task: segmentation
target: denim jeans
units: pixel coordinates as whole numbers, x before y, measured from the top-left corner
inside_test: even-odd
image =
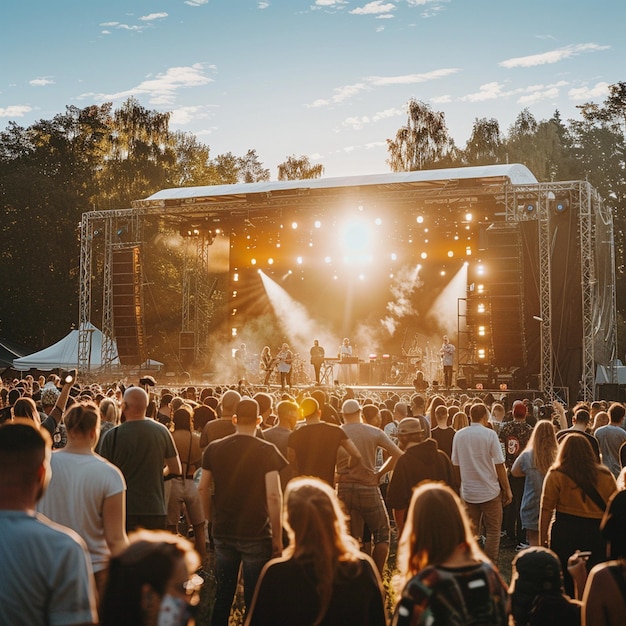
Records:
[[[363,528],[365,522],[371,532],[374,544],[389,543],[390,539],[389,517],[379,487],[346,482],[339,482],[337,488],[337,493],[350,519],[351,534],[356,538],[363,540]]]
[[[500,536],[503,514],[502,500],[501,495],[499,495],[490,501],[482,503],[465,503],[471,521],[474,527],[474,532],[478,535],[481,529],[481,518],[485,529],[486,539],[484,549],[485,554],[491,559],[493,563],[497,563],[500,544]]]
[[[255,588],[262,569],[266,562],[272,557],[272,546],[271,539],[241,540],[231,540],[214,538],[215,550],[216,597],[211,622],[212,626],[228,626],[231,607],[236,590],[240,565],[243,569],[244,597],[247,610],[251,605]]]

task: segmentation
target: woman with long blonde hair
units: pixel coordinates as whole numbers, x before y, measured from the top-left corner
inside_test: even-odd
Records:
[[[393,626],[419,626],[427,624],[462,624],[475,623],[505,626],[508,622],[508,598],[506,586],[496,569],[479,547],[474,536],[464,505],[451,488],[440,483],[425,483],[415,489],[408,510],[406,523],[400,541],[397,561],[404,587],[392,621]]]
[[[547,420],[540,420],[534,428],[526,448],[521,452],[511,468],[512,475],[516,477],[525,477],[524,489],[520,507],[520,518],[530,546],[539,546],[539,522],[540,502],[544,479],[547,472],[556,459],[558,447],[553,424]]]
[[[290,541],[283,557],[270,561],[262,571],[246,621],[246,626],[285,624],[311,625],[334,624],[384,625],[386,621],[381,582],[376,568],[371,558],[360,551],[356,542],[347,531],[346,520],[335,492],[330,486],[316,478],[306,477],[289,481],[285,494],[285,523]]]

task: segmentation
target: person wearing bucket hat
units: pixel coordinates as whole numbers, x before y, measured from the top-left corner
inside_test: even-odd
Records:
[[[610,498],[601,523],[601,531],[604,538],[607,542],[607,555],[611,560],[597,565],[591,570],[589,577],[584,588],[583,603],[583,614],[584,623],[595,626],[614,626],[626,624],[626,539],[624,530],[626,526],[626,491],[617,491]]]

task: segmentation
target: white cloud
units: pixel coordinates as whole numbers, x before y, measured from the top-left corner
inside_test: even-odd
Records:
[[[316,108],[342,102],[347,99],[368,88],[365,83],[358,83],[356,84],[343,86],[334,89],[334,95],[329,99],[319,99],[307,106],[310,108]]]
[[[393,76],[374,76],[366,78],[367,82],[375,86],[401,85],[421,83],[445,77],[456,73],[460,70],[457,68],[444,68],[424,73]]]
[[[108,22],[100,23],[100,26],[105,27],[114,27],[118,25],[120,23],[115,21],[114,21],[112,22]]]
[[[365,126],[379,121],[383,119],[404,115],[406,115],[406,111],[398,108],[390,108],[383,111],[378,112],[370,116],[365,115],[363,116],[352,116],[345,119],[340,125],[344,128],[349,128],[355,130],[360,130]]]
[[[435,103],[436,104],[442,104],[451,103],[453,98],[449,95],[443,95],[441,96],[431,98],[431,102]]]
[[[185,0],[185,4],[189,5],[190,6],[196,7],[204,5],[208,3],[208,0]]]
[[[183,126],[188,124],[191,122],[210,117],[210,112],[206,109],[215,108],[201,105],[197,105],[193,106],[189,106],[176,108],[171,111],[170,124],[177,126]]]
[[[537,102],[544,100],[557,98],[559,94],[559,88],[553,87],[548,89],[535,91],[530,94],[522,96],[516,101],[520,104],[527,105],[531,105]]]
[[[33,110],[31,106],[25,105],[11,105],[7,107],[0,107],[0,117],[10,117],[8,118],[22,117],[26,114]]]
[[[314,5],[310,6],[312,10],[316,10],[326,8],[342,8],[346,3],[347,5],[347,0],[316,0]]]
[[[108,35],[112,34],[112,31],[106,30],[101,31],[101,34],[104,35]]]
[[[133,31],[139,31],[143,30],[144,26],[134,25],[120,24],[116,26],[117,29]]]
[[[55,84],[55,81],[49,78],[43,77],[39,77],[28,82],[32,86],[44,86],[52,84]]]
[[[479,91],[471,94],[468,94],[460,98],[461,101],[476,102],[484,101],[498,98],[509,94],[503,91],[503,85],[497,82],[491,82],[480,86]]]
[[[258,8],[262,10],[267,8],[270,6],[269,2],[261,1],[260,0],[257,4]]]
[[[525,67],[533,67],[542,65],[555,63],[589,52],[594,52],[608,49],[610,46],[594,44],[595,43],[587,43],[583,44],[574,44],[543,53],[521,57],[512,58],[500,62],[499,65],[506,68]]]
[[[408,7],[409,6],[424,6],[429,4],[441,2],[443,0],[407,0]]]
[[[132,96],[147,95],[151,104],[160,105],[169,105],[174,101],[177,90],[205,85],[214,80],[206,74],[206,70],[203,64],[198,63],[191,66],[168,68],[165,73],[158,74],[154,77],[150,77],[136,86],[127,90],[111,94],[82,94],[80,98],[93,97],[102,101],[108,101],[123,100]],[[213,69],[214,65],[208,68]]]
[[[403,85],[420,83],[441,78],[458,72],[458,68],[444,68],[425,73],[393,76],[374,76],[366,77],[363,82],[336,88],[334,90],[334,95],[330,98],[321,98],[308,105],[309,108],[317,108],[339,103],[344,101],[358,94],[359,92],[372,89],[374,87],[381,87],[393,85]]]
[[[578,88],[573,88],[568,91],[568,96],[571,100],[580,101],[585,101],[604,98],[609,95],[609,83],[605,82],[600,82],[591,87],[585,86]]]
[[[384,14],[380,15],[377,15],[375,19],[391,19],[395,17],[393,14]]]
[[[168,17],[168,13],[164,12],[160,12],[162,13],[152,13],[148,15],[138,18],[142,21],[152,21],[158,19],[162,19]]]
[[[361,7],[359,7],[350,11],[350,14],[359,15],[376,15],[380,14],[387,13],[396,9],[395,4],[391,3],[383,3],[383,0],[374,0]]]

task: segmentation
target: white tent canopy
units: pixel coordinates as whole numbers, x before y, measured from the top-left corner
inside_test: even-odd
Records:
[[[13,360],[13,368],[19,371],[26,371],[33,369],[47,371],[55,369],[69,369],[78,368],[78,352],[79,330],[72,330],[69,334],[56,343],[38,352]],[[103,333],[89,322],[87,326],[89,341],[89,371],[97,370],[102,367],[102,343]],[[114,343],[113,351],[115,355],[111,365],[120,365],[117,356],[117,349]]]

